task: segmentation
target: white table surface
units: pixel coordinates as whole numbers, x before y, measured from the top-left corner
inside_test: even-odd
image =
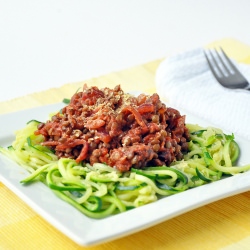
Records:
[[[66,83],[75,82],[84,80],[168,56],[178,52],[200,46],[222,38],[234,38],[250,45],[250,34],[249,30],[250,18],[250,0],[244,0],[120,0],[22,0],[0,0],[0,102],[54,87],[58,87]]]

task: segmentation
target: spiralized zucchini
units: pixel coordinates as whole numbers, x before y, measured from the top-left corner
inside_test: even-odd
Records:
[[[240,166],[234,166],[239,156],[239,146],[235,141],[233,135],[226,135],[219,129],[210,127],[204,128],[197,125],[187,124],[192,139],[189,143],[189,152],[185,155],[183,160],[174,162],[169,166],[149,167],[142,169],[132,168],[130,172],[122,173],[111,167],[104,164],[96,163],[92,166],[86,162],[78,163],[74,160],[66,158],[58,159],[56,155],[48,148],[39,144],[44,138],[33,134],[39,122],[33,120],[26,125],[28,126],[16,132],[16,138],[12,145],[7,148],[0,148],[0,152],[4,154],[15,161],[30,172],[29,176],[21,181],[22,184],[29,184],[35,181],[42,181],[62,199],[72,205],[88,217],[99,219],[156,201],[161,197],[172,195],[210,182],[216,181],[221,179],[223,175],[233,175],[246,171],[250,169],[250,165]]]

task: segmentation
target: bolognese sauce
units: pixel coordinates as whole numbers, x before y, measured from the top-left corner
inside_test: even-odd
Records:
[[[122,172],[129,171],[131,167],[136,168],[142,168],[148,166],[154,166],[169,165],[174,161],[182,159],[184,153],[188,151],[189,132],[185,125],[185,116],[182,116],[179,111],[164,104],[156,93],[151,95],[141,94],[136,97],[123,91],[119,85],[113,89],[107,88],[90,87],[84,85],[83,90],[73,95],[69,104],[45,123],[39,123],[36,135],[42,134],[44,138],[42,144],[51,148],[59,158],[64,157],[74,159],[78,162],[85,161],[93,164],[97,162],[104,163],[116,168]]]

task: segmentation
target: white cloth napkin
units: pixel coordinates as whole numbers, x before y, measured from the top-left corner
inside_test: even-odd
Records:
[[[157,93],[171,105],[174,107],[182,108],[192,114],[205,120],[210,122],[215,125],[232,133],[237,134],[244,138],[250,140],[250,91],[242,90],[232,90],[224,88],[216,81],[209,68],[204,55],[202,48],[198,48],[165,59],[159,66],[156,73],[156,85]],[[238,64],[237,66],[250,83],[250,65]]]

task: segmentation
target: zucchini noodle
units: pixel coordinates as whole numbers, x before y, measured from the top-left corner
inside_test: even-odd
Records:
[[[183,160],[173,162],[170,166],[148,167],[142,169],[132,168],[127,172],[121,172],[114,168],[102,163],[95,163],[91,166],[89,163],[83,162],[77,163],[74,159],[64,158],[58,159],[56,155],[47,147],[40,144],[44,138],[40,135],[34,135],[34,131],[37,129],[38,121],[32,120],[22,129],[16,132],[16,138],[12,145],[7,148],[0,147],[1,153],[12,159],[28,171],[31,175],[20,181],[24,186],[34,181],[41,181],[51,189],[59,197],[73,206],[87,216],[93,218],[99,219],[150,203],[158,200],[159,198],[171,195],[211,182],[219,180],[224,176],[239,174],[250,169],[250,165],[240,166],[235,166],[238,158],[240,149],[234,139],[234,135],[226,135],[219,129],[211,127],[203,128],[197,125],[188,124],[187,127],[190,133],[191,137],[189,144],[189,150],[184,156]]]

